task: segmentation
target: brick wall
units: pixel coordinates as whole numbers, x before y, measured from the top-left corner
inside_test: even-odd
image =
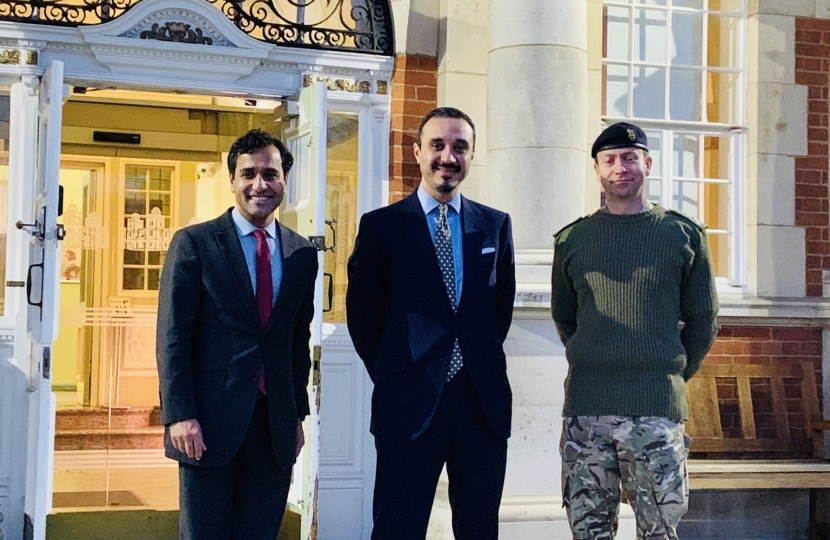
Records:
[[[412,151],[413,145],[417,138],[417,131],[421,118],[437,106],[437,59],[431,56],[402,54],[397,56],[392,84],[391,126],[390,139],[390,203],[401,199],[416,189],[420,179],[420,172]]]
[[[820,404],[822,399],[821,374],[822,348],[822,328],[781,327],[722,327],[716,341],[706,359],[706,363],[749,364],[796,363],[802,360],[809,360],[816,370],[817,392]],[[774,421],[770,397],[771,390],[768,380],[753,381],[751,389],[757,436],[761,438],[775,437]],[[718,392],[723,431],[726,436],[740,437],[741,430],[738,409],[737,387],[734,379],[718,379]],[[804,450],[809,450],[809,440],[804,430],[805,420],[800,385],[800,381],[785,381],[785,394],[793,442],[806,445]]]
[[[808,155],[795,158],[796,195],[795,224],[804,228],[806,232],[806,290],[808,296],[822,297],[822,269],[830,269],[830,208],[828,201],[828,119],[828,86],[830,63],[830,20],[806,18],[796,18],[795,69],[795,83],[808,86]]]

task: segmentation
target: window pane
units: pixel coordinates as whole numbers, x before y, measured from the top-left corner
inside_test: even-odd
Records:
[[[655,63],[667,63],[666,52],[667,18],[667,11],[640,9],[635,11],[633,24],[634,42],[634,60]]]
[[[161,252],[157,251],[151,251],[147,252],[148,258],[148,264],[153,265],[161,265]]]
[[[739,81],[738,75],[730,73],[709,72],[707,75],[707,101],[706,112],[707,116],[706,120],[710,122],[727,123],[737,123],[739,119],[737,104]]]
[[[740,19],[736,17],[709,15],[708,20],[707,65],[715,67],[736,67],[740,65],[738,61],[740,28]]]
[[[635,3],[640,4],[650,5],[661,6],[666,6],[667,4],[667,0],[635,0]]]
[[[157,291],[159,290],[160,276],[160,269],[148,269],[148,290]]]
[[[709,10],[714,11],[719,11],[733,13],[740,13],[742,10],[742,0],[709,0]]]
[[[654,204],[660,204],[661,192],[661,188],[662,180],[658,178],[648,178],[645,187],[647,200]]]
[[[155,193],[150,195],[150,211],[152,212],[153,209],[158,209],[162,215],[170,215],[170,194],[163,194]]]
[[[701,10],[704,8],[704,0],[672,0],[673,7],[677,7],[690,8]]]
[[[648,140],[649,155],[652,157],[652,161],[651,176],[653,177],[657,176],[658,177],[663,175],[661,166],[662,146],[661,134],[659,131],[645,130]]]
[[[708,233],[708,238],[710,249],[712,256],[716,277],[729,277],[731,274],[731,267],[729,254],[730,236],[725,234]]]
[[[672,157],[673,167],[672,167],[674,177],[699,178],[699,135],[693,134],[679,134],[674,136]]]
[[[629,14],[630,10],[626,8],[612,7],[606,7],[606,46],[605,57],[614,60],[621,60],[625,61],[629,60]]]
[[[697,219],[700,205],[699,182],[693,181],[675,181],[673,184],[673,197],[671,206],[672,208],[684,213],[688,216]]]
[[[702,75],[700,71],[687,70],[672,68],[670,76],[670,117],[672,120],[691,121],[701,121],[701,85]]]
[[[125,249],[123,261],[125,265],[143,265],[145,261],[145,251],[140,251]]]
[[[709,229],[729,230],[730,221],[729,216],[730,190],[730,185],[723,183],[703,183],[704,209],[703,221]]]
[[[704,178],[709,179],[715,179],[730,180],[729,175],[730,153],[730,139],[727,137],[720,137],[708,136],[704,138]]]
[[[604,114],[611,116],[628,116],[628,67],[611,64],[604,66],[605,92],[606,96]]]
[[[703,26],[703,15],[698,13],[674,12],[672,16],[672,39],[671,64],[677,64],[703,66],[702,44]]]
[[[665,115],[665,68],[635,67],[633,94],[633,116],[640,118],[664,119]]]
[[[146,212],[146,203],[144,193],[125,193],[125,215],[130,215],[134,213],[143,214]]]
[[[124,268],[123,273],[123,290],[144,290],[144,269],[138,268]]]

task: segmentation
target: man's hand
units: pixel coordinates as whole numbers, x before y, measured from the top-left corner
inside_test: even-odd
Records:
[[[203,452],[206,448],[203,441],[202,431],[198,420],[194,419],[189,419],[171,424],[169,427],[172,444],[179,451],[185,453],[188,457],[200,460]]]
[[[305,440],[304,437],[304,432],[303,428],[302,421],[298,421],[297,428],[297,434],[296,453],[295,457],[298,457],[304,445]]]

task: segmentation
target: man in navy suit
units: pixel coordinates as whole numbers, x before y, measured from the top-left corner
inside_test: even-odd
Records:
[[[306,388],[310,367],[309,343],[318,255],[310,243],[275,220],[274,214],[281,201],[293,158],[281,142],[265,132],[253,129],[232,145],[228,158],[231,191],[235,194],[236,206],[214,220],[185,228],[175,233],[164,263],[159,294],[157,345],[162,421],[165,425],[165,455],[180,462],[180,539],[193,540],[275,540],[284,513],[292,466],[304,442],[301,420],[310,412]]]
[[[454,534],[457,539],[486,540],[498,538],[498,513],[504,482],[507,442],[510,433],[512,396],[507,377],[503,344],[511,324],[515,285],[511,223],[508,215],[460,196],[460,188],[474,157],[475,129],[472,120],[461,111],[449,107],[435,109],[422,120],[413,150],[422,175],[418,191],[399,202],[363,215],[353,253],[348,263],[347,322],[355,347],[374,383],[371,426],[377,449],[373,540],[424,540],[439,475],[446,463]]]

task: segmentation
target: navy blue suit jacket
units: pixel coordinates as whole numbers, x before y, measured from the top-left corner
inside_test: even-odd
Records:
[[[461,212],[464,266],[462,293],[457,311],[453,313],[425,216],[417,196],[414,192],[402,201],[365,214],[361,220],[354,250],[348,264],[349,282],[347,296],[348,327],[356,349],[374,383],[371,429],[376,438],[402,442],[414,440],[429,427],[441,395],[454,343],[458,338],[463,359],[493,429],[505,439],[510,435],[512,396],[507,377],[503,344],[511,324],[515,289],[515,275],[511,224],[509,215],[462,197]]]
[[[278,223],[283,262],[283,276],[269,322],[262,328],[249,272],[230,210],[216,219],[180,230],[173,236],[164,265],[160,283],[157,337],[157,360],[160,379],[161,419],[166,426],[185,419],[197,419],[201,426],[206,449],[199,462],[172,447],[168,428],[165,434],[166,455],[181,462],[204,466],[222,466],[235,456],[247,433],[257,395],[257,375],[261,365],[265,365],[272,449],[280,466],[288,469],[295,461],[297,422],[309,413],[309,402],[306,388],[311,364],[309,351],[310,325],[313,315],[313,293],[318,264],[316,251],[309,242]]]

